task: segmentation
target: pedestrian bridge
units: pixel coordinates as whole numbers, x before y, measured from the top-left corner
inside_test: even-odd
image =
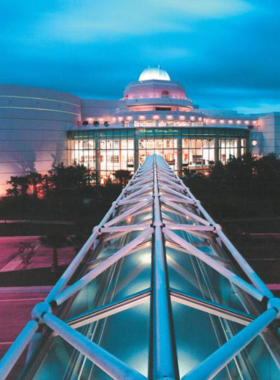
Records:
[[[59,379],[69,380],[84,379],[182,379],[186,380],[225,379],[259,379],[274,380],[280,378],[280,339],[278,333],[280,310],[280,300],[274,296],[191,192],[170,168],[161,156],[154,155],[147,158],[100,223],[44,301],[33,308],[30,320],[2,360],[0,370],[0,379],[8,378],[19,358],[25,355],[25,363],[19,378],[40,380]]]

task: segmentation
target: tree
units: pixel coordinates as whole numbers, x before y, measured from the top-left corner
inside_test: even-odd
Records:
[[[33,197],[37,199],[39,187],[42,183],[43,181],[43,176],[39,173],[35,172],[31,172],[26,176],[28,180],[28,182],[31,186],[32,184],[33,190]]]
[[[49,172],[49,184],[51,189],[58,193],[62,193],[66,191],[71,191],[82,190],[91,185],[95,178],[95,173],[92,169],[86,168],[84,165],[76,164],[67,167],[62,163],[59,164],[54,166]]]
[[[26,197],[29,184],[29,181],[27,176],[21,176],[23,177],[16,176],[12,176],[10,180],[11,181],[7,181],[7,184],[10,184],[12,187],[12,189],[8,189],[7,191],[7,195],[17,196],[20,195],[23,197]]]
[[[31,259],[33,256],[35,252],[35,244],[27,242],[20,242],[19,244],[19,248],[18,252],[20,256],[24,269],[27,269]]]
[[[115,178],[119,181],[120,185],[124,187],[125,186],[126,186],[129,180],[132,176],[130,171],[126,170],[117,170],[114,174]]]
[[[68,241],[64,235],[58,232],[56,232],[39,238],[40,242],[46,247],[48,247],[52,249],[52,263],[51,270],[53,273],[57,272],[59,266],[58,253],[58,249],[66,246],[69,245]]]

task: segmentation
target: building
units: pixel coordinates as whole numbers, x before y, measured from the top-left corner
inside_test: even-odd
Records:
[[[280,299],[276,298],[228,239],[224,233],[180,179],[174,173],[160,155],[153,155],[148,157],[100,223],[94,230],[83,247],[44,300],[35,306],[31,314],[31,318],[0,362],[0,379],[20,379],[46,380],[55,379],[86,379],[105,380],[110,379],[199,380],[256,379],[275,380],[280,378],[280,342],[279,333]],[[19,312],[14,316],[17,320],[22,317]],[[2,312],[11,314],[6,306]]]
[[[36,88],[5,85],[0,85],[0,129],[1,133],[0,148],[0,193],[5,194],[6,182],[11,175],[20,176],[30,171],[36,171],[46,174],[52,164],[62,162],[66,164],[81,163],[97,171],[97,176],[101,181],[112,176],[116,170],[122,169],[134,172],[147,156],[153,153],[161,154],[179,175],[186,166],[191,170],[207,169],[210,165],[218,161],[226,162],[232,156],[239,156],[250,150],[257,155],[273,152],[280,155],[280,113],[253,115],[240,114],[234,111],[198,109],[186,95],[184,87],[179,83],[171,80],[167,72],[158,67],[145,69],[137,81],[129,83],[125,88],[123,96],[120,100],[101,100],[83,99],[66,93]]]

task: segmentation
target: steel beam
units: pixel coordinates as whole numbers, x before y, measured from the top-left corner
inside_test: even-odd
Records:
[[[2,359],[0,363],[0,379],[2,380],[6,379],[9,374],[13,368],[19,358],[25,349],[28,345],[35,334],[37,330],[39,325],[37,321],[31,319],[26,325],[17,337],[6,353]]]
[[[86,312],[79,315],[70,319],[64,320],[68,325],[76,329],[94,322],[107,317],[118,313],[136,306],[148,301],[150,298],[150,289],[148,289],[118,301],[112,302],[109,304],[103,305],[91,311]]]
[[[189,243],[167,228],[163,228],[164,234],[187,250],[188,252],[196,257],[225,277],[230,281],[246,292],[259,301],[262,301],[265,295],[260,291],[234,273],[229,270],[206,254],[195,247]]]
[[[150,377],[154,379],[179,379],[179,375],[173,326],[167,267],[165,250],[164,245],[164,238],[162,230],[163,225],[161,217],[161,213],[158,189],[158,182],[156,169],[157,165],[157,159],[153,158],[154,176],[154,189],[153,194],[154,198],[153,221],[153,225],[155,229],[153,243],[152,268],[152,289],[151,322],[152,338],[151,345],[152,347],[150,365]]]
[[[129,243],[124,247],[111,256],[106,260],[102,262],[83,277],[67,288],[62,293],[55,297],[54,301],[59,305],[66,301],[69,298],[75,294],[84,287],[95,278],[122,258],[129,254],[137,245],[142,243],[145,239],[151,235],[153,231],[153,228],[149,228],[149,229],[145,231],[140,235]]]
[[[183,377],[182,380],[202,380],[211,379],[221,371],[226,365],[260,333],[277,317],[278,312],[279,311],[273,308],[270,308],[262,314],[237,334],[228,341],[205,360],[197,367]]]
[[[106,373],[114,379],[120,379],[118,380],[129,379],[142,380],[147,378],[127,365],[111,354],[72,328],[50,313],[45,313],[42,317],[44,323],[86,357]]]

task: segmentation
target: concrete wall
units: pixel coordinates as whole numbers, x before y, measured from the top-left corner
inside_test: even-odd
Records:
[[[280,113],[270,113],[262,116],[258,119],[259,128],[254,129],[251,133],[250,141],[250,149],[253,154],[260,155],[265,155],[273,152],[280,156]],[[252,143],[254,140],[257,142],[257,146],[253,146]]]
[[[20,86],[0,85],[0,195],[5,194],[6,182],[12,176],[20,176],[35,170],[44,174],[50,169],[53,163],[60,162],[66,162],[66,151],[67,143],[66,130],[81,120],[81,101],[78,97],[65,93],[44,89]]]

